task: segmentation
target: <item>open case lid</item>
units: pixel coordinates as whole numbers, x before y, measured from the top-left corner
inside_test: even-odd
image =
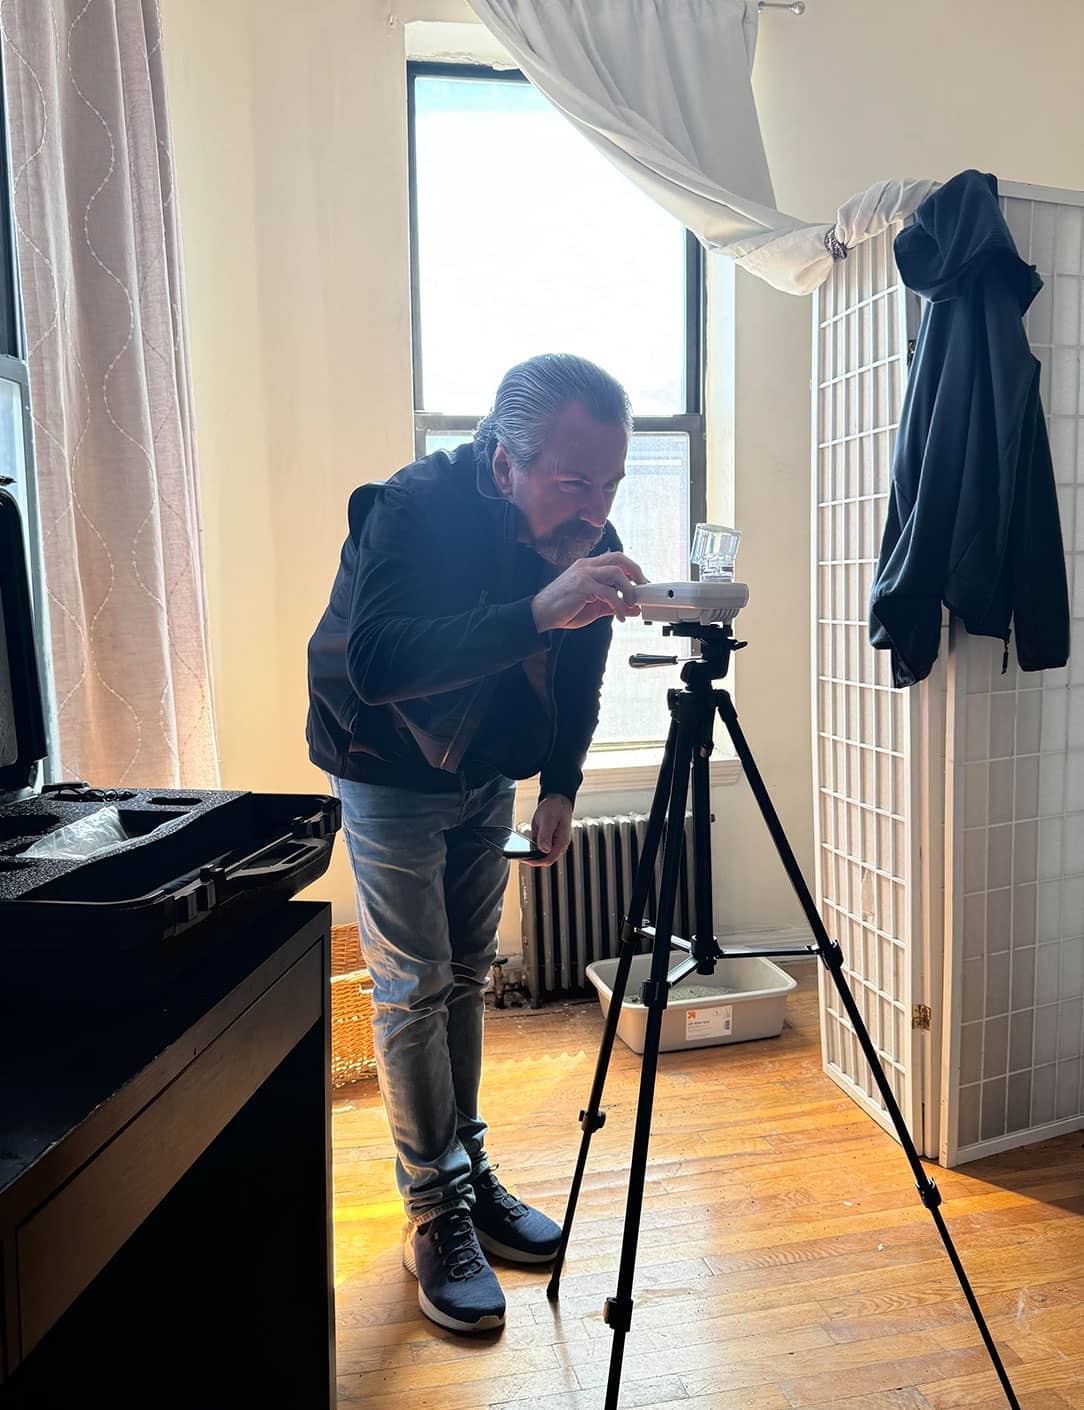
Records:
[[[35,642],[23,528],[17,502],[6,490],[0,487],[0,803],[4,794],[28,788],[37,762],[46,756],[46,734]]]

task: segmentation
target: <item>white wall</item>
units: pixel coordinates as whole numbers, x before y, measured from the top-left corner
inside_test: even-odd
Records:
[[[162,8],[185,256],[204,511],[214,670],[224,786],[295,790],[325,786],[305,757],[305,643],[323,607],[345,528],[345,506],[351,488],[409,461],[412,447],[407,227],[405,95],[401,29],[389,27],[381,7],[352,0],[166,0]],[[350,902],[349,874],[339,848],[332,877],[321,888],[345,920]]]
[[[304,755],[304,645],[326,599],[352,486],[385,475],[412,457],[404,65],[406,20],[470,21],[472,12],[458,0],[162,0],[185,253],[205,519],[216,688],[225,786],[289,789],[320,786]],[[1077,0],[1049,0],[1027,13],[1016,0],[811,0],[804,18],[773,12],[764,16],[755,85],[780,207],[827,222],[839,201],[881,175],[945,176],[976,164],[1011,179],[1084,187],[1079,58],[1084,51],[1084,6]],[[740,661],[738,699],[746,729],[803,863],[812,859],[809,729],[808,524],[809,306],[738,276],[734,518],[743,531],[742,567],[754,595],[740,625],[753,644]],[[799,918],[757,824],[745,785],[717,790],[717,882],[720,925],[787,926]],[[341,855],[326,885],[341,919],[349,915],[350,884]],[[716,423],[708,432],[724,441],[731,428]]]

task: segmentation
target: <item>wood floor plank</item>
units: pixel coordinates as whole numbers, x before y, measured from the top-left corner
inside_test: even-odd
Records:
[[[957,1378],[940,1378],[918,1387],[929,1401],[933,1410],[970,1410],[989,1401],[996,1404],[1000,1395],[1000,1387],[992,1369]],[[1008,1369],[1015,1388],[1022,1395],[1022,1404],[1027,1407],[1027,1397],[1033,1397],[1040,1392],[1060,1392],[1084,1386],[1084,1357],[1050,1359],[1046,1362],[1018,1364]]]
[[[1034,1310],[998,1316],[991,1315],[987,1307],[988,1325],[996,1340],[1011,1344],[1019,1350],[1018,1343],[1029,1337],[1047,1343],[1049,1355],[1078,1355],[1084,1348],[1084,1307],[1077,1305]],[[963,1321],[951,1327],[937,1330],[938,1340],[947,1348],[978,1343],[978,1333],[973,1324]]]
[[[666,1406],[680,1406],[682,1410],[692,1410],[693,1403],[685,1395],[679,1378],[670,1376],[635,1382],[623,1388],[622,1410],[638,1410],[642,1407],[659,1410]],[[595,1410],[599,1403],[599,1391],[594,1387],[585,1390],[560,1392],[534,1399],[529,1402],[529,1410]],[[745,1405],[734,1404],[733,1410],[788,1410],[786,1399],[778,1389],[766,1388],[763,1395]],[[490,1410],[527,1410],[527,1402],[521,1399],[517,1401],[494,1402]]]
[[[579,1392],[580,1388],[572,1372],[519,1374],[510,1369],[508,1374],[493,1376],[458,1383],[411,1389],[408,1395],[391,1380],[378,1387],[365,1376],[339,1375],[338,1396],[341,1405],[364,1406],[364,1410],[403,1410],[407,1402],[411,1410],[470,1410],[502,1403],[529,1405],[564,1388],[572,1392]],[[674,1377],[657,1387],[656,1395],[672,1397],[679,1386]],[[582,1410],[589,1410],[586,1399]]]
[[[824,1330],[819,1326],[779,1329],[776,1333],[728,1340],[688,1343],[676,1340],[660,1349],[642,1349],[638,1341],[631,1341],[631,1352],[626,1350],[623,1369],[623,1381],[630,1382],[662,1373],[679,1375],[684,1378],[716,1368],[758,1368],[756,1374],[742,1384],[752,1385],[769,1384],[777,1381],[779,1360],[832,1345]],[[586,1387],[606,1383],[609,1359],[594,1352],[588,1356],[576,1347],[571,1353],[572,1364],[581,1383]]]
[[[896,1143],[857,1109],[820,1071],[815,992],[807,970],[789,1004],[787,1025],[779,1040],[663,1056],[642,1226],[633,1325],[627,1344],[621,1410],[993,1410],[1006,1407],[935,1231]],[[595,1137],[559,1304],[546,1300],[544,1271],[498,1267],[510,1307],[504,1332],[474,1340],[435,1329],[418,1311],[416,1285],[401,1265],[402,1213],[395,1189],[388,1125],[373,1083],[348,1088],[334,1103],[336,1270],[341,1405],[377,1410],[600,1410],[612,1335],[600,1312],[615,1286],[639,1073],[639,1061],[618,1043],[606,1092],[607,1126]],[[1076,1134],[948,1172],[930,1166],[942,1193],[945,1217],[1018,1387],[1023,1410],[1084,1410],[1084,1150]],[[484,1102],[495,1156],[517,1192],[559,1219],[580,1137],[575,1118],[589,1087],[600,1029],[597,1006],[572,1005],[496,1016],[488,1025]]]
[[[1037,1276],[1033,1275],[1016,1290],[995,1292],[987,1289],[982,1303],[988,1316],[1003,1315],[1019,1316],[1032,1307],[1084,1306],[1084,1278],[1065,1278],[1050,1270],[1045,1269]],[[835,1325],[846,1325],[848,1320],[895,1311],[902,1307],[931,1302],[939,1304],[945,1299],[946,1288],[950,1286],[949,1279],[933,1280],[921,1287],[908,1287],[882,1292],[864,1292],[860,1295],[825,1300],[824,1310]]]
[[[988,1363],[984,1352],[967,1349],[949,1352],[939,1350],[915,1356],[907,1354],[913,1338],[894,1338],[895,1347],[885,1347],[886,1357],[861,1365],[835,1368],[781,1382],[783,1390],[793,1407],[805,1407],[836,1398],[843,1400],[899,1388],[901,1384],[913,1384],[943,1373],[962,1377],[982,1371]]]
[[[917,1391],[912,1387],[908,1388],[873,1392],[843,1399],[838,1399],[834,1396],[829,1400],[808,1408],[808,1410],[930,1410],[929,1402]]]
[[[790,1410],[790,1404],[778,1385],[765,1385],[707,1396],[688,1396],[678,1381],[676,1398],[666,1400],[647,1398],[655,1393],[655,1382],[637,1381],[622,1389],[622,1410],[631,1410],[635,1407],[648,1407],[652,1410]],[[531,1410],[596,1410],[600,1402],[599,1390],[593,1388],[572,1397],[552,1397],[539,1401]],[[914,1410],[923,1410],[917,1404]]]
[[[766,1312],[738,1313],[720,1317],[686,1315],[672,1318],[662,1325],[652,1325],[649,1320],[638,1318],[634,1344],[637,1353],[660,1352],[708,1343],[718,1345],[746,1338],[771,1338],[798,1328],[820,1326],[824,1321],[823,1309],[815,1303],[789,1305],[783,1318],[777,1308]],[[593,1337],[585,1331],[584,1340],[570,1341],[556,1348],[563,1364],[580,1364],[590,1355],[583,1341],[594,1344],[612,1334],[600,1318],[597,1323],[587,1324],[597,1329]]]

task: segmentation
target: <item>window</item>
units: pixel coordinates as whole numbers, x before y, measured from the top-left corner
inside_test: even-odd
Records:
[[[705,450],[702,383],[703,271],[700,247],[686,231],[608,163],[522,76],[480,68],[410,65],[411,241],[416,450],[419,455],[463,444],[487,409],[507,368],[542,351],[569,351],[588,357],[615,375],[629,392],[636,426],[612,519],[629,553],[654,580],[687,578],[690,525],[705,516]],[[657,673],[633,671],[626,663],[631,652],[664,650],[657,630],[634,621],[616,624],[595,748],[658,744],[668,729],[665,690]]]

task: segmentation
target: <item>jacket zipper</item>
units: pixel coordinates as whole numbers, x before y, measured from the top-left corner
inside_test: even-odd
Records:
[[[564,631],[552,634],[557,638],[548,653],[547,668],[547,695],[550,701],[552,715],[549,745],[542,766],[549,762],[556,742],[558,731],[558,706],[554,685],[560,647],[568,634]],[[590,556],[595,556],[598,551],[597,546]]]
[[[474,707],[487,682],[484,677],[476,686],[463,711],[459,724],[454,732],[442,757],[440,767],[444,769],[471,717]],[[479,598],[478,607],[485,607],[488,602],[488,591],[483,589]]]
[[[562,631],[548,651],[546,682],[547,694],[551,708],[551,726],[549,743],[542,764],[543,768],[551,757],[556,742],[558,729],[558,707],[555,689],[555,677],[559,652],[566,636]]]

